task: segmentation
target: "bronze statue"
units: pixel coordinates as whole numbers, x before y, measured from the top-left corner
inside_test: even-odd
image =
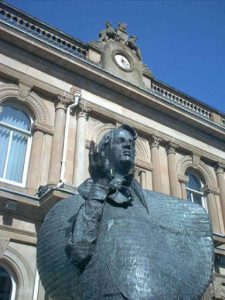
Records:
[[[199,205],[162,194],[144,190],[140,186],[134,177],[135,142],[137,135],[134,129],[127,125],[122,126],[107,133],[97,147],[91,142],[89,157],[89,170],[91,178],[86,180],[79,188],[77,194],[66,200],[61,201],[50,210],[43,224],[38,237],[37,257],[38,268],[43,285],[52,299],[63,300],[71,299],[84,300],[99,300],[103,299],[116,300],[128,299],[137,300],[199,299],[210,282],[213,262],[213,251],[210,224],[205,210]]]

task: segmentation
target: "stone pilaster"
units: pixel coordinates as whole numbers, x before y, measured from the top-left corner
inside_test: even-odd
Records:
[[[29,164],[30,166],[27,179],[27,185],[30,191],[33,192],[37,191],[39,185],[40,173],[42,165],[41,162],[42,158],[43,142],[44,135],[43,131],[42,131],[34,126],[33,135],[32,146],[30,158],[30,162]]]
[[[176,167],[176,150],[178,147],[178,145],[176,143],[172,142],[168,142],[166,146],[167,150],[168,162],[168,171],[169,175],[170,189],[171,195],[177,197],[181,197],[181,193],[178,182]]]
[[[158,136],[153,134],[149,140],[151,151],[152,160],[153,170],[152,178],[153,188],[154,191],[161,192],[161,183],[160,164],[159,147],[161,140],[163,139]]]
[[[76,139],[75,151],[74,162],[74,173],[73,184],[77,187],[83,182],[84,178],[85,155],[86,141],[86,126],[89,110],[81,107],[79,107],[76,114],[77,118]]]
[[[60,95],[57,95],[57,100],[55,104],[55,114],[54,133],[52,143],[51,152],[51,156],[49,174],[48,183],[51,184],[56,184],[59,182],[60,178],[61,163],[63,150],[64,135],[65,131],[66,112],[66,108],[69,103],[68,102],[66,98]]]
[[[215,169],[217,178],[218,185],[220,192],[220,200],[222,212],[223,218],[224,223],[225,221],[225,180],[224,175],[225,165],[219,162],[215,165]]]

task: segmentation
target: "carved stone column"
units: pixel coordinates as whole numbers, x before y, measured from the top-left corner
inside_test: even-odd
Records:
[[[68,103],[66,99],[63,96],[59,95],[57,97],[57,101],[55,105],[55,114],[54,133],[52,142],[51,153],[51,158],[50,163],[49,176],[48,180],[49,184],[56,184],[59,182],[60,176],[61,164],[63,148],[64,137],[65,129],[66,111],[66,107]]]
[[[217,178],[218,185],[220,192],[220,200],[222,212],[224,223],[225,221],[225,182],[224,173],[225,165],[221,163],[217,163],[215,167],[216,174]]]
[[[168,164],[168,171],[169,175],[170,189],[171,195],[177,197],[181,197],[181,190],[180,192],[178,181],[176,167],[176,150],[178,147],[178,145],[176,143],[172,142],[168,142],[167,145]]]
[[[77,187],[83,182],[84,178],[85,157],[86,137],[86,124],[89,110],[85,109],[79,107],[77,111],[77,118],[76,139],[75,151],[74,164],[74,173],[73,184]]]
[[[153,166],[153,172],[152,176],[153,190],[159,192],[161,192],[161,182],[160,165],[159,146],[161,141],[163,139],[155,135],[152,135],[149,141],[151,149],[152,162]]]

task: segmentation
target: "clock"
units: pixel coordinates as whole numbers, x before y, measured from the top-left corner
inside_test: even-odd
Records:
[[[131,64],[127,57],[123,56],[125,55],[120,54],[116,54],[114,57],[115,61],[119,67],[125,70],[130,70],[131,66]]]

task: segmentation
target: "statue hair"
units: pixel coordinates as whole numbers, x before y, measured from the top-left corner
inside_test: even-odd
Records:
[[[106,156],[107,157],[108,157],[111,145],[112,140],[113,142],[113,137],[117,131],[122,129],[128,131],[132,136],[135,142],[138,136],[137,133],[131,126],[124,124],[117,128],[111,130],[105,134],[101,140],[98,145],[99,149],[99,153],[100,152],[104,151]]]

